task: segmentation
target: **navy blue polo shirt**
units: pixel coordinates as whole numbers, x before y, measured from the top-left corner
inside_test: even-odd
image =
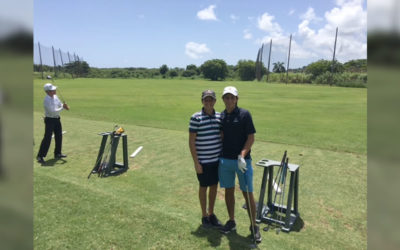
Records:
[[[222,157],[230,159],[237,159],[238,156],[243,148],[248,137],[248,135],[256,133],[250,112],[242,108],[236,107],[230,114],[225,110],[221,113],[221,117],[222,129],[224,135],[223,140],[223,144]],[[245,158],[250,160],[250,150]]]

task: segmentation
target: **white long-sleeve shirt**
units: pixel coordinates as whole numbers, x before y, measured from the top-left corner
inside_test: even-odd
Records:
[[[63,106],[62,102],[58,99],[57,95],[54,95],[53,98],[48,95],[47,94],[44,100],[44,104],[45,116],[48,117],[53,118],[57,118],[59,117],[59,113],[63,110]]]

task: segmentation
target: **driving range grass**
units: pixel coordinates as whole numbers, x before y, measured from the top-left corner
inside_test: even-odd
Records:
[[[257,132],[252,152],[254,171],[255,196],[258,201],[263,168],[255,166],[255,162],[263,158],[278,160],[282,157],[284,150],[288,151],[290,162],[300,164],[299,210],[301,215],[294,232],[277,234],[273,230],[261,232],[263,240],[259,247],[265,249],[365,249],[367,232],[366,213],[366,181],[367,177],[366,156],[366,89],[357,89],[303,85],[265,84],[250,82],[215,82],[196,80],[155,80],[87,79],[61,80],[55,81],[72,110],[62,112],[63,130],[69,131],[64,135],[63,152],[69,155],[67,159],[56,161],[52,159],[53,142],[48,154],[46,167],[34,162],[34,245],[38,249],[201,249],[217,247],[223,249],[248,249],[251,242],[248,217],[245,210],[241,208],[245,200],[240,192],[236,192],[236,210],[237,234],[222,235],[214,230],[205,230],[200,227],[200,210],[197,193],[198,185],[188,147],[188,124],[190,115],[201,108],[200,97],[201,91],[208,88],[214,89],[219,97],[227,84],[238,87],[240,97],[239,105],[251,111]],[[130,169],[122,175],[107,178],[87,177],[95,162],[101,139],[98,133],[111,130],[115,124],[123,126],[128,136],[128,152],[132,153],[140,145],[144,148],[135,159],[129,162]],[[43,81],[34,80],[34,138],[33,157],[37,152],[45,129],[42,119]],[[222,190],[218,191],[215,212],[224,223],[228,218]],[[223,101],[219,98],[215,108],[220,112],[223,108]],[[120,148],[116,159],[122,162]]]

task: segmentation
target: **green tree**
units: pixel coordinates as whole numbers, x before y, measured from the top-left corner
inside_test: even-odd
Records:
[[[351,60],[343,64],[344,68],[345,71],[352,72],[367,72],[367,60],[365,59],[358,59],[356,60]]]
[[[187,70],[189,69],[185,70],[182,74],[183,77],[191,77],[198,74],[197,73],[195,70],[191,69]]]
[[[200,74],[200,70],[196,65],[192,64],[186,66],[186,71],[192,70],[193,71],[198,75]]]
[[[343,66],[340,62],[335,61],[332,65],[332,61],[324,60],[319,60],[319,61],[309,64],[306,68],[306,73],[307,73],[311,74],[313,79],[327,72],[336,73],[340,73],[344,71],[344,67]]]
[[[177,76],[178,76],[178,71],[174,69],[172,71],[171,69],[168,73],[171,78],[173,78]]]
[[[205,62],[201,65],[201,71],[206,79],[210,79],[214,81],[220,80],[224,80],[228,74],[228,70],[227,65],[225,61],[221,59],[212,59],[214,60],[209,60]]]
[[[237,65],[237,69],[240,80],[245,81],[253,81],[255,78],[256,69],[255,68],[255,62],[251,60],[239,60]]]
[[[76,62],[67,63],[65,66],[65,68],[66,72],[70,73],[78,77],[85,77],[88,75],[90,68],[87,62],[83,61],[74,61]]]
[[[165,64],[161,66],[159,70],[161,75],[163,76],[164,79],[165,77],[165,76],[169,69],[167,66],[167,64],[166,66]]]
[[[282,73],[286,72],[286,70],[284,66],[284,64],[285,63],[281,62],[277,61],[279,62],[273,63],[273,72],[278,73]]]

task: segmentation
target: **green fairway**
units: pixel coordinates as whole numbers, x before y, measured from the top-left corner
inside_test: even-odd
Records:
[[[63,130],[68,131],[63,140],[63,152],[69,155],[65,160],[52,160],[54,140],[48,154],[49,166],[34,165],[34,247],[39,249],[201,249],[217,247],[223,249],[247,249],[251,242],[248,217],[245,210],[241,208],[244,200],[240,192],[236,192],[236,210],[237,234],[222,235],[215,230],[205,230],[200,227],[201,213],[197,194],[198,184],[188,146],[188,124],[190,116],[201,108],[200,95],[203,90],[211,88],[220,96],[224,87],[228,85],[236,86],[239,91],[239,106],[248,109],[252,114],[257,133],[252,151],[254,174],[255,197],[258,198],[263,169],[254,165],[258,160],[265,158],[280,160],[284,151],[288,151],[290,162],[301,165],[300,172],[299,209],[301,216],[297,231],[276,235],[274,231],[261,232],[264,241],[258,246],[262,249],[366,249],[367,227],[366,181],[367,177],[366,148],[366,89],[358,89],[321,86],[272,84],[249,82],[214,82],[201,80],[99,79],[83,79],[67,80],[59,79],[55,83],[72,110],[62,112]],[[98,133],[112,130],[115,124],[123,126],[128,136],[128,153],[132,153],[138,146],[143,146],[143,150],[129,165],[130,169],[120,176],[105,178],[87,177],[95,162],[101,139]],[[34,80],[34,142],[33,155],[37,154],[44,130],[42,101],[45,95],[42,88],[45,81]],[[224,223],[228,219],[222,190],[218,192],[215,212]],[[217,111],[223,111],[223,101],[218,97],[216,107]],[[117,161],[121,161],[121,151]]]

